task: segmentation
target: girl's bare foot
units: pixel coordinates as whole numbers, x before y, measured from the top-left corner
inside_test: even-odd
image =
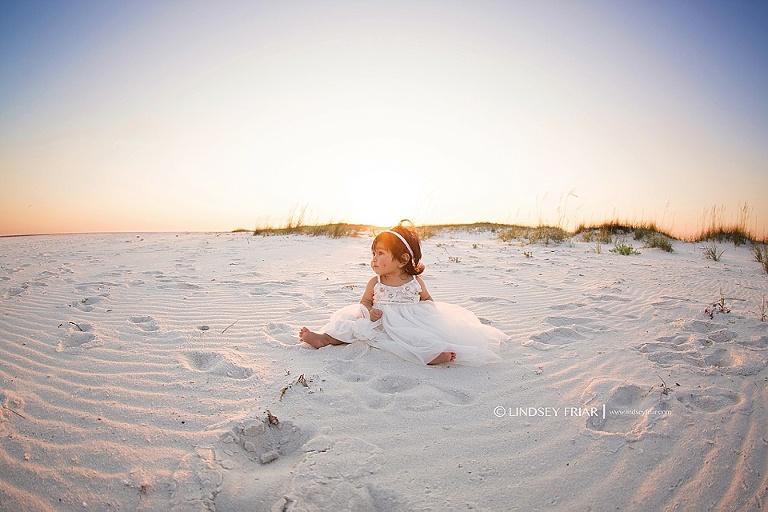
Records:
[[[456,357],[456,352],[443,352],[427,364],[434,365],[443,363],[447,363],[455,361]]]
[[[324,347],[330,344],[337,345],[342,343],[342,342],[333,338],[327,334],[321,333],[316,333],[311,331],[304,326],[300,331],[299,336],[300,340],[317,349]]]

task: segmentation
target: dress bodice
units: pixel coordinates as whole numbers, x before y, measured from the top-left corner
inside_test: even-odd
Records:
[[[383,284],[379,281],[374,288],[374,304],[411,304],[420,302],[421,287],[415,277],[412,280],[400,286],[391,286]]]

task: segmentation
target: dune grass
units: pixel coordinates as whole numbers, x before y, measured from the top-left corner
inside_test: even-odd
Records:
[[[574,235],[581,235],[582,241],[589,242],[595,240],[597,244],[617,243],[618,239],[627,237],[631,235],[635,240],[644,243],[644,247],[661,249],[667,252],[673,252],[672,241],[677,238],[658,228],[655,223],[638,223],[611,221],[597,225],[589,225],[581,224],[575,230]],[[611,252],[617,252],[612,249]]]
[[[702,228],[692,241],[701,242],[731,242],[736,246],[744,245],[748,242],[754,242],[758,240],[756,236],[749,231],[748,226],[749,219],[752,210],[746,202],[740,206],[738,215],[736,221],[729,224],[725,222],[725,206],[715,206],[703,215]]]
[[[258,227],[253,230],[236,229],[232,232],[252,232],[254,236],[264,236],[296,234],[315,236],[327,236],[332,238],[349,237],[355,237],[364,234],[374,234],[389,228],[385,227],[361,224],[333,223],[318,225],[305,225],[301,222],[288,221],[283,227]],[[485,232],[496,232],[509,226],[493,223],[479,222],[468,224],[454,224],[424,225],[416,227],[421,239],[425,240],[437,235],[444,231],[455,230]]]
[[[729,224],[725,222],[725,207],[714,207],[703,215],[700,231],[696,235],[685,237],[678,237],[660,228],[653,222],[630,222],[614,220],[597,224],[580,224],[572,233],[559,225],[555,226],[541,224],[537,226],[514,225],[486,222],[479,222],[464,224],[442,224],[420,225],[417,229],[422,239],[428,239],[446,231],[457,230],[475,232],[492,232],[500,240],[507,242],[518,241],[522,244],[560,244],[578,237],[584,242],[595,242],[598,254],[603,244],[614,244],[613,252],[637,254],[637,250],[624,242],[630,236],[636,241],[642,243],[642,248],[657,248],[667,252],[673,252],[673,241],[678,240],[690,242],[708,243],[704,248],[710,248],[709,252],[703,251],[706,257],[718,261],[724,251],[716,244],[730,241],[737,246],[751,243],[756,260],[768,271],[768,254],[765,249],[768,239],[761,240],[748,230],[748,225],[751,209],[745,204],[740,207],[736,222]],[[258,227],[252,230],[253,235],[263,236],[297,234],[313,236],[326,236],[331,238],[350,237],[376,233],[387,228],[376,226],[340,222],[316,225],[309,225],[304,222],[306,207],[297,212],[293,211],[282,227]],[[615,250],[622,245],[632,250]],[[233,232],[246,232],[251,230],[238,229]]]
[[[549,246],[550,243],[559,244],[572,237],[572,235],[562,228],[557,226],[552,226],[542,225],[537,227],[512,226],[502,229],[499,233],[498,238],[503,241],[509,241],[515,239],[527,240],[531,244],[539,242]]]
[[[648,248],[659,248],[668,252],[672,251],[672,241],[677,240],[692,242],[731,242],[737,246],[749,243],[767,243],[768,241],[759,239],[738,225],[730,226],[723,225],[711,226],[692,237],[677,237],[659,228],[653,223],[634,223],[610,221],[601,224],[579,225],[574,231],[570,232],[561,227],[548,225],[530,226],[482,222],[463,224],[441,224],[416,226],[422,239],[427,239],[445,231],[457,230],[495,233],[501,241],[519,240],[530,243],[558,244],[575,237],[580,237],[580,241],[591,242],[612,243],[617,239],[632,236],[634,240],[643,242]],[[310,225],[299,222],[289,222],[280,227],[257,227],[252,230],[240,228],[233,230],[232,233],[249,232],[261,236],[296,234],[337,238],[348,236],[352,237],[367,233],[373,233],[388,228],[364,224],[338,223]]]
[[[764,271],[768,274],[768,245],[765,243],[761,244],[753,244],[751,249],[756,262],[760,263]]]
[[[314,236],[326,236],[330,238],[353,237],[359,236],[362,233],[372,232],[375,228],[371,226],[359,224],[337,223],[332,223],[321,225],[302,225],[286,226],[279,228],[257,228],[253,230],[253,236],[265,236],[294,234]]]
[[[254,236],[288,235],[293,234],[313,236],[325,236],[330,238],[353,237],[359,236],[362,233],[372,232],[376,227],[360,224],[353,224],[341,222],[322,224],[309,224],[305,221],[307,213],[307,205],[300,208],[295,206],[289,215],[288,220],[284,223],[282,227],[258,226],[252,231]]]
[[[641,248],[657,248],[667,252],[673,252],[673,242],[677,240],[702,244],[701,250],[704,257],[719,262],[726,250],[718,244],[731,241],[735,246],[750,244],[754,258],[768,275],[768,236],[761,240],[749,232],[747,225],[750,210],[744,204],[737,222],[729,225],[723,221],[724,208],[714,208],[705,215],[704,227],[696,236],[679,238],[661,229],[653,222],[625,222],[614,220],[598,224],[580,224],[572,233],[559,226],[540,225],[536,226],[513,225],[487,222],[480,222],[465,224],[444,224],[422,225],[416,227],[423,241],[447,231],[488,232],[495,234],[498,239],[505,242],[517,242],[521,245],[533,244],[558,245],[567,241],[573,245],[574,237],[583,242],[594,243],[596,253],[601,254],[603,245],[614,244],[610,252],[625,255],[638,255],[640,251],[625,241],[630,237],[642,244]],[[258,227],[252,230],[237,229],[232,232],[251,232],[255,236],[292,235],[325,236],[330,238],[353,237],[364,235],[373,235],[388,228],[377,226],[341,222],[316,225],[304,224],[305,209],[297,215],[292,214],[282,227]]]

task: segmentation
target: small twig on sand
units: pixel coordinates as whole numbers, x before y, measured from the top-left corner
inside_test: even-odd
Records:
[[[83,330],[77,323],[70,321],[68,323],[75,326],[79,331],[83,332]]]
[[[26,419],[26,417],[14,410],[5,405],[3,405],[3,408],[11,412],[24,419]]]
[[[664,395],[668,395],[670,393],[669,392],[673,391],[672,388],[668,387],[666,383],[662,377],[657,373],[657,375],[663,384],[660,386],[662,389],[661,393]]]
[[[228,326],[223,330],[221,334],[224,334],[228,329],[236,324],[239,320],[238,318],[237,320]]]

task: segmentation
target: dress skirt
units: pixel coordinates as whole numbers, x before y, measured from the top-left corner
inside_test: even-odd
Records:
[[[389,351],[408,361],[425,365],[444,352],[456,352],[456,364],[475,366],[501,360],[498,353],[502,345],[508,340],[508,336],[498,329],[482,323],[472,312],[456,305],[428,300],[416,303],[400,304],[374,304],[374,308],[383,311],[382,319],[371,323],[369,311],[361,304],[349,305],[334,313],[321,331],[344,343],[364,342],[373,347]]]

